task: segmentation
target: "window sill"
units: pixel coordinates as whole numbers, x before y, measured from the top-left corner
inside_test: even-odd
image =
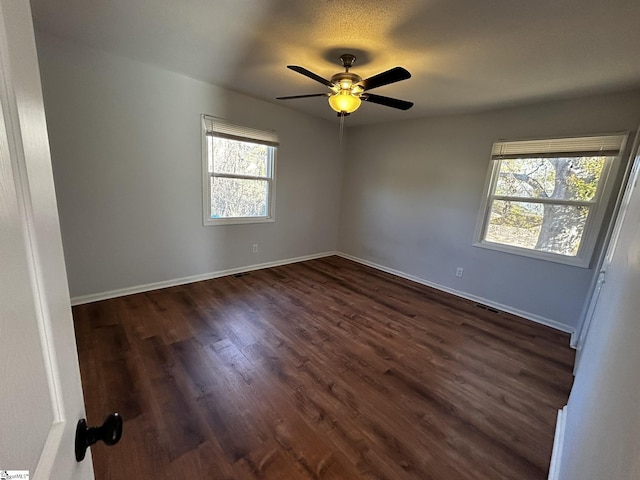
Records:
[[[231,225],[250,224],[271,223],[275,222],[275,218],[271,217],[248,217],[244,218],[218,218],[214,219],[204,218],[203,226]]]
[[[482,241],[480,242],[475,242],[473,246],[491,250],[540,260],[553,262],[581,268],[590,268],[590,260],[580,256],[571,257],[552,253],[533,250],[507,245],[492,242]]]

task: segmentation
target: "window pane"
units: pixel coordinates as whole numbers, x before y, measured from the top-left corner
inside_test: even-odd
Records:
[[[590,207],[582,206],[542,204],[537,203],[496,200],[492,203],[489,221],[485,238],[487,241],[570,256],[576,256],[583,234],[586,221]]]
[[[268,197],[269,183],[265,180],[255,180],[237,179],[213,177],[211,180],[211,218],[257,217],[264,217],[268,216]]]
[[[573,200],[590,201],[594,199],[602,171],[607,157],[578,157],[576,158],[564,158],[510,159],[500,160],[499,172],[495,191],[495,195],[538,198],[553,198],[567,200]]]
[[[212,137],[213,141],[213,168],[216,173],[232,174],[265,177],[269,174],[269,150],[274,148],[264,145],[216,137]]]

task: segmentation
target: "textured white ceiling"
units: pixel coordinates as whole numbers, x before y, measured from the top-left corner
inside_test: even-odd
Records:
[[[409,69],[413,78],[371,92],[415,102],[414,109],[404,112],[365,102],[346,122],[355,125],[447,113],[468,111],[631,88],[640,86],[640,0],[307,0],[31,0],[36,28],[47,33],[184,74],[276,103],[276,96],[326,92],[325,86],[285,68],[289,64],[300,65],[326,78],[341,70],[338,58],[342,53],[354,53],[358,58],[352,70],[363,78],[399,65]],[[287,101],[286,106],[328,119],[336,120],[324,97]]]

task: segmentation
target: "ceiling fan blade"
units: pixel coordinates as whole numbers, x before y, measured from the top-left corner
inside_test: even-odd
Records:
[[[289,65],[286,67],[296,72],[306,76],[310,78],[331,88],[334,85],[330,81],[325,79],[301,66]]]
[[[410,102],[389,97],[371,94],[363,94],[360,98],[365,101],[382,105],[402,110],[408,110],[414,105],[413,102]]]
[[[296,95],[290,96],[276,97],[276,99],[281,100],[296,99],[300,98],[319,97],[326,97],[330,96],[330,93],[319,93],[317,94],[312,94]]]
[[[391,69],[368,78],[362,81],[361,84],[365,91],[393,83],[411,78],[411,73],[402,67],[395,67]]]

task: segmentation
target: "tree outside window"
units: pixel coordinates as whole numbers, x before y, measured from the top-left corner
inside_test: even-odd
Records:
[[[603,193],[611,165],[619,155],[625,135],[560,139],[544,141],[500,142],[494,145],[491,179],[484,207],[481,212],[482,223],[478,245],[514,252],[525,251],[533,252],[530,256],[537,256],[535,252],[568,258],[580,258],[583,263],[587,263],[599,229],[596,213],[602,213]],[[605,145],[598,145],[597,140],[603,141]]]
[[[204,136],[204,195],[205,225],[232,223],[250,223],[273,221],[274,199],[275,162],[277,138],[273,132],[265,132],[232,124],[213,117],[203,116]]]

